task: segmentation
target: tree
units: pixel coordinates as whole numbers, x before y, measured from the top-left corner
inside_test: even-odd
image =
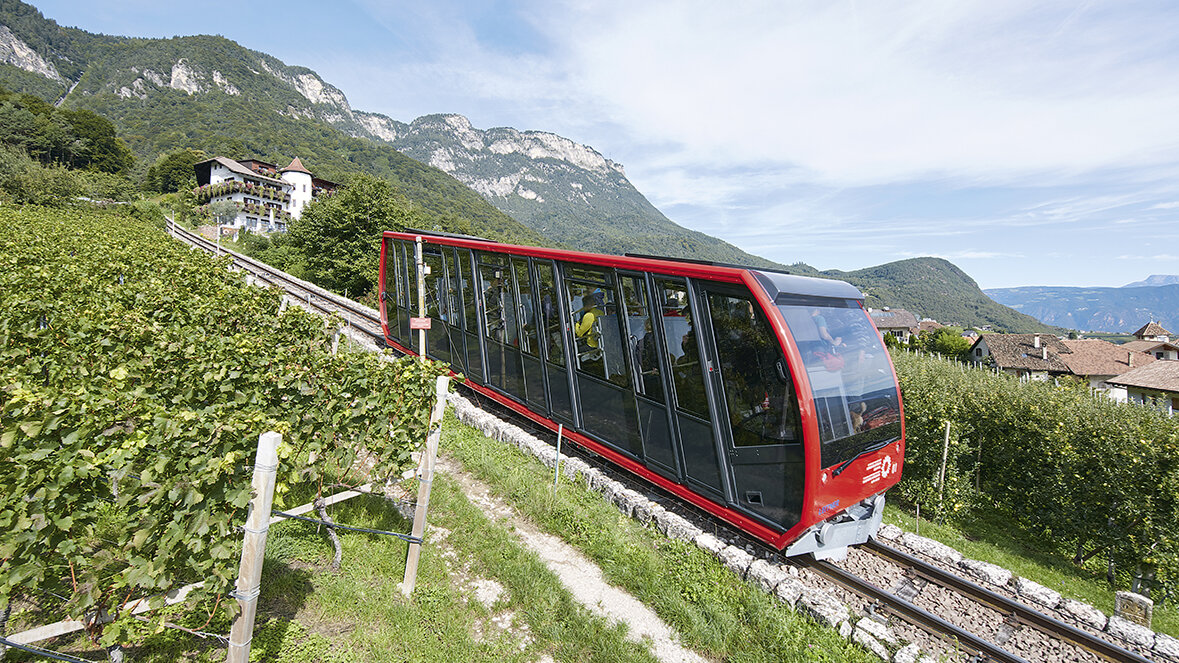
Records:
[[[206,160],[207,156],[203,151],[190,149],[183,149],[160,156],[148,170],[145,184],[147,189],[164,193],[170,193],[194,188],[196,184],[194,168],[195,163]]]
[[[308,279],[328,289],[357,296],[369,292],[376,286],[381,233],[388,230],[402,230],[416,224],[418,213],[407,199],[395,191],[389,182],[366,174],[358,174],[347,177],[343,186],[332,195],[315,200],[304,209],[300,218],[290,222],[289,233],[292,246],[305,257]]]
[[[932,331],[928,330],[922,331],[918,338],[917,344],[919,348],[928,352],[935,352],[948,357],[964,359],[972,344],[971,341],[961,336],[962,328],[946,326]]]
[[[238,214],[239,210],[237,204],[229,200],[220,200],[214,202],[209,205],[209,214],[212,220],[218,225],[225,225],[231,223]]]
[[[71,155],[71,165],[114,174],[123,174],[131,168],[134,158],[129,148],[116,135],[115,127],[109,120],[86,109],[59,111],[72,126],[75,146]]]

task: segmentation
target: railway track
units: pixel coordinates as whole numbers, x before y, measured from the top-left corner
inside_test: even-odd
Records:
[[[289,298],[319,312],[339,315],[345,323],[371,339],[379,346],[385,345],[379,312],[312,284],[275,269],[257,260],[225,248],[215,242],[181,227],[171,220],[167,220],[166,230],[172,236],[192,246],[213,254],[230,256],[233,261],[233,267],[249,274],[251,278],[267,285],[282,288]]]
[[[1147,663],[1153,660],[1053,617],[900,550],[872,541],[840,565],[798,557],[788,560],[858,598],[848,601],[866,615],[882,617],[885,612],[908,625],[899,629],[926,652],[939,652],[976,661],[1027,663],[1043,661],[1111,661],[1119,663]],[[292,300],[320,312],[340,315],[355,330],[383,348],[384,340],[378,312],[270,267],[254,259],[226,249],[169,221],[166,229],[175,238],[207,252],[231,256],[234,266],[259,282],[283,289]],[[780,554],[720,521],[611,466],[599,467],[612,478],[645,495],[721,538],[771,561],[781,560]],[[528,430],[537,430],[538,425],[503,406],[472,393],[481,407]],[[848,567],[872,567],[878,570],[857,574]],[[866,559],[873,558],[893,569],[889,571]],[[588,460],[590,455],[578,449],[578,455]]]

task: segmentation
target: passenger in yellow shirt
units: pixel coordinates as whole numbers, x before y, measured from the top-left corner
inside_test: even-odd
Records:
[[[582,305],[575,317],[576,321],[574,327],[575,336],[579,344],[583,343],[590,348],[598,348],[599,342],[597,335],[592,332],[594,321],[604,313],[601,307],[601,295],[597,293],[587,293],[582,300]]]

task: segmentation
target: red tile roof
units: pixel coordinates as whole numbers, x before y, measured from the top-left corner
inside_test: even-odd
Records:
[[[917,328],[918,324],[916,316],[912,313],[903,309],[891,309],[887,310],[873,309],[869,314],[875,326],[879,329],[908,329],[913,330]]]
[[[282,172],[295,171],[305,173],[311,176],[311,172],[305,168],[298,157],[295,157],[287,167],[282,169]]]
[[[1054,373],[1070,373],[1069,368],[1061,358],[1072,351],[1057,338],[1049,334],[983,334],[974,344],[985,343],[997,366],[1003,369],[1022,369],[1032,371],[1046,371]],[[1035,339],[1038,335],[1041,347],[1036,347]]]
[[[1172,334],[1156,322],[1152,321],[1132,334],[1140,339],[1149,336],[1149,337],[1160,336],[1171,336]]]
[[[1111,384],[1161,391],[1166,391],[1179,393],[1179,361],[1157,361],[1146,366],[1134,369],[1107,381]]]
[[[1115,376],[1123,374],[1132,369],[1144,366],[1157,360],[1152,355],[1131,350],[1104,340],[1096,339],[1063,340],[1062,342],[1071,352],[1060,357],[1072,373],[1084,376]]]

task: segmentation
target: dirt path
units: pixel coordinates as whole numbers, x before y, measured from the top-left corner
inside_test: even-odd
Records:
[[[523,544],[538,555],[557,576],[577,600],[595,613],[628,626],[628,638],[637,642],[649,640],[653,654],[663,663],[707,663],[707,659],[680,645],[676,634],[655,612],[630,594],[606,582],[599,567],[574,548],[558,538],[542,532],[530,521],[521,516],[491,492],[488,486],[464,471],[458,461],[440,456],[436,467],[458,483],[469,500],[497,522],[510,524]]]

